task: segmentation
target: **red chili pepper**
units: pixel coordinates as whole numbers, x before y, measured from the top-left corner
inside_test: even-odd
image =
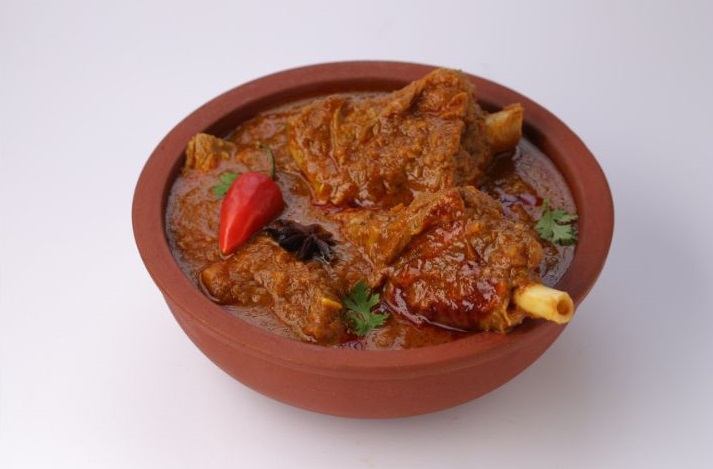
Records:
[[[224,255],[230,254],[243,244],[250,236],[261,229],[270,221],[283,211],[285,203],[280,189],[270,176],[256,172],[248,172],[240,175],[231,185],[224,197],[221,205],[219,233],[219,248]],[[261,145],[271,157],[273,153],[265,146]],[[274,157],[272,174],[274,174]]]

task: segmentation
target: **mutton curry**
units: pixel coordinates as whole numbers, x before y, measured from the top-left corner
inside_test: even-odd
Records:
[[[227,136],[197,135],[187,144],[185,165],[170,194],[166,220],[167,235],[181,268],[207,296],[241,318],[273,332],[307,342],[330,346],[369,349],[411,348],[441,343],[484,331],[506,332],[531,317],[567,323],[575,309],[568,294],[551,288],[568,267],[576,238],[574,204],[563,180],[549,160],[520,135],[524,111],[517,103],[490,114],[479,107],[473,85],[459,72],[441,68],[393,93],[345,93],[296,103],[265,112],[244,123]]]

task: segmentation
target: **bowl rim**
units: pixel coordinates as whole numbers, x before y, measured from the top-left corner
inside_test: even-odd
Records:
[[[259,112],[299,99],[341,91],[369,91],[397,89],[437,68],[433,65],[388,61],[347,61],[302,66],[264,76],[235,87],[210,100],[184,118],[163,138],[150,155],[137,181],[132,204],[132,222],[136,244],[147,270],[165,298],[180,307],[188,315],[182,320],[195,321],[219,342],[275,363],[340,377],[358,376],[363,380],[366,372],[371,379],[403,377],[432,373],[480,364],[526,347],[543,336],[561,332],[565,326],[542,321],[528,321],[507,334],[480,333],[444,344],[414,349],[374,351],[331,348],[302,342],[273,334],[232,315],[210,300],[185,276],[171,252],[165,233],[165,207],[172,184],[183,162],[186,142],[198,132],[224,134]],[[594,156],[574,132],[545,108],[519,93],[487,79],[464,72],[475,86],[479,103],[486,108],[499,108],[518,101],[525,109],[524,135],[549,157],[565,178],[577,206],[580,236],[571,264],[556,286],[569,292],[577,306],[581,304],[603,269],[613,236],[614,212],[612,196],[606,177]],[[585,175],[587,183],[581,178],[574,175]]]

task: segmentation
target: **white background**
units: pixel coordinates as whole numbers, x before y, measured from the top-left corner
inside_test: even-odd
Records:
[[[118,2],[0,0],[1,285],[0,290],[0,467],[5,468],[143,468],[304,467],[314,468],[551,467],[575,468],[713,468],[713,161],[713,4],[701,1],[638,2],[374,1],[124,1]],[[234,86],[269,73],[305,64],[352,59],[404,60],[458,68],[497,81],[534,99],[564,120],[594,152],[608,176],[616,206],[616,232],[609,259],[599,281],[560,340],[533,366],[502,388],[474,402],[427,416],[390,420],[352,420],[314,414],[274,402],[235,382],[209,362],[182,333],[144,268],[133,241],[130,212],[134,184],[147,157],[166,132],[203,102]]]

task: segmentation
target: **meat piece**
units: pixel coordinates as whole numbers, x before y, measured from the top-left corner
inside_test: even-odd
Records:
[[[319,204],[390,207],[400,202],[409,202],[415,193],[474,183],[482,174],[492,155],[487,139],[485,116],[476,103],[474,87],[463,73],[445,69],[439,69],[400,90],[384,96],[362,97],[335,95],[311,103],[288,121],[288,140],[290,150],[299,168],[311,186],[314,201]]]
[[[522,321],[527,314],[510,302],[513,290],[539,282],[535,272],[543,257],[542,248],[531,229],[504,216],[501,204],[470,185],[417,196],[411,205],[345,225],[345,236],[362,246],[374,264],[378,274],[370,279],[373,285],[384,282],[383,298],[391,308],[416,322],[425,321],[447,327],[466,331],[489,330],[505,331]]]
[[[236,151],[236,145],[230,142],[208,134],[200,133],[191,138],[186,147],[186,157],[184,169],[197,169],[206,172],[217,167],[218,163],[221,159],[227,160],[234,156]]]
[[[340,317],[342,306],[336,293],[329,288],[330,282],[323,265],[318,262],[303,262],[281,248],[266,236],[258,236],[230,257],[206,267],[200,274],[201,285],[216,302],[240,306],[267,306],[304,341],[325,344],[336,344],[345,332]]]
[[[409,206],[399,205],[387,211],[358,209],[345,210],[334,215],[342,224],[342,231],[346,238],[361,247],[373,264],[375,272],[380,275],[382,270],[395,260],[414,237],[431,227],[437,225],[445,225],[454,222],[454,216],[458,216],[464,209],[462,198],[458,190],[444,190],[437,193],[423,193],[416,196]],[[381,282],[372,276],[369,283],[374,286]]]

